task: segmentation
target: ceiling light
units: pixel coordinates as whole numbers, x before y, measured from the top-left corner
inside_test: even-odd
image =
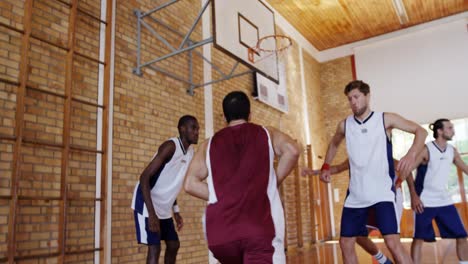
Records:
[[[312,7],[313,6],[319,6],[321,4],[321,0],[294,0],[292,1],[299,9],[304,10],[306,10]],[[312,6],[310,5],[311,3],[312,5]]]
[[[404,5],[402,1],[403,0],[393,0],[393,5],[396,13],[398,17],[399,21],[401,25],[407,24],[409,21],[409,19]]]

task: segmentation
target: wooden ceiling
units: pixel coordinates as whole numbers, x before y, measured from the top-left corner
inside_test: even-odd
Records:
[[[408,22],[401,25],[392,0],[265,0],[278,12],[319,50],[323,50],[358,41],[430,21],[463,12],[468,10],[468,0],[402,0],[408,17]]]

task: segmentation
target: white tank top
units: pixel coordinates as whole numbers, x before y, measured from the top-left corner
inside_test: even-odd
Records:
[[[448,144],[445,150],[439,148],[434,141],[426,143],[429,154],[429,160],[426,169],[424,165],[419,167],[416,182],[416,187],[419,187],[420,194],[420,198],[425,207],[437,207],[451,205],[453,202],[448,192],[448,183],[450,171],[454,160],[454,147]]]
[[[156,181],[153,186],[150,186],[150,193],[154,208],[159,219],[167,219],[172,217],[172,207],[181,189],[188,166],[193,156],[194,151],[191,145],[188,150],[184,150],[182,143],[179,138],[174,137],[174,138],[169,139],[173,141],[176,147],[173,155],[170,161],[165,164],[163,169],[160,171],[159,175],[154,175]],[[141,192],[140,183],[138,182],[135,188],[132,203],[132,209],[146,217],[148,217],[148,212]],[[153,157],[154,158],[156,156],[157,152]]]
[[[378,112],[373,112],[362,122],[358,120],[352,115],[348,116],[345,121],[345,131],[346,143],[350,166],[350,179],[348,193],[345,202],[345,207],[356,208],[361,208],[370,206],[379,202],[388,201],[395,202],[395,189],[394,185],[395,173],[392,155],[392,145],[387,136],[384,123],[384,113]]]

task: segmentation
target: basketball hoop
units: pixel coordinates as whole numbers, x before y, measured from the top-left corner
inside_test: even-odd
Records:
[[[287,52],[286,52],[292,45],[292,41],[290,37],[283,35],[269,35],[259,39],[256,45],[248,49],[248,59],[250,63],[255,63],[271,56],[274,54],[280,59],[282,60],[284,56]]]

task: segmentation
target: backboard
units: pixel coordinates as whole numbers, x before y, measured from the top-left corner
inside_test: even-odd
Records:
[[[289,109],[286,81],[286,71],[284,63],[279,63],[278,69],[280,82],[278,84],[267,78],[261,75],[257,72],[255,75],[255,92],[258,100],[276,109],[285,113],[288,113]]]
[[[249,54],[248,50],[256,45],[259,39],[266,36],[275,35],[275,25],[274,12],[260,0],[213,0],[213,27],[214,43],[215,47],[234,57],[241,62],[256,70],[267,78],[277,83],[279,82],[278,71],[278,61],[276,53],[262,54],[256,54],[255,62],[251,62],[248,58]],[[266,47],[269,49],[276,49],[276,43],[272,42],[273,47]]]

